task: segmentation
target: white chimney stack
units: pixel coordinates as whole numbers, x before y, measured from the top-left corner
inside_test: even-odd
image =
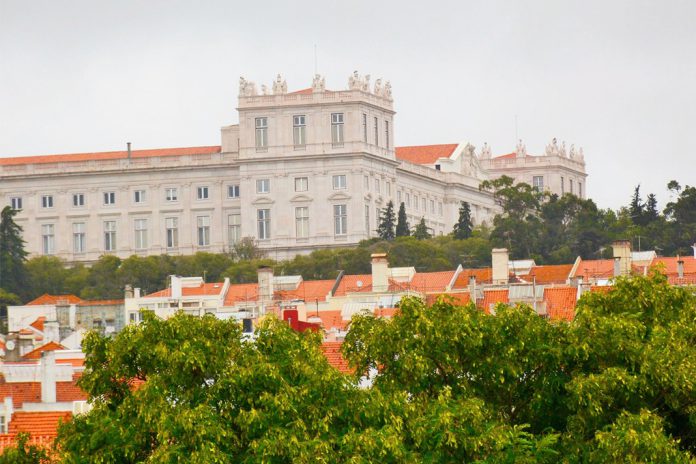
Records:
[[[389,288],[388,275],[389,266],[386,253],[375,253],[371,255],[372,281],[372,292],[387,292]]]
[[[44,351],[41,355],[40,367],[41,383],[41,401],[44,403],[56,403],[56,382],[57,374],[56,370],[55,351]]]
[[[59,321],[45,321],[44,326],[44,343],[54,342],[58,342],[60,341]]]
[[[507,248],[494,248],[492,251],[492,280],[494,285],[506,285],[509,281],[509,256]]]
[[[617,241],[612,244],[613,254],[615,260],[614,273],[614,277],[623,276],[628,276],[631,272],[632,261],[631,250],[631,245],[629,241],[625,240]]]
[[[177,298],[177,299],[182,297],[182,282],[180,277],[175,275],[171,275],[170,277],[171,283],[171,298]]]
[[[274,278],[273,269],[269,267],[262,267],[257,270],[258,286],[258,296],[260,301],[264,304],[268,303],[273,299],[274,291],[273,276]]]
[[[684,261],[682,258],[678,257],[677,266],[677,271],[679,279],[684,277]]]

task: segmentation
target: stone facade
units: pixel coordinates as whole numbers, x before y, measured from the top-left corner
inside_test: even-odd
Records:
[[[490,194],[477,189],[481,180],[513,170],[508,164],[476,157],[472,145],[406,147],[415,157],[402,157],[394,146],[394,111],[390,84],[353,74],[345,91],[327,91],[323,78],[317,75],[309,89],[288,93],[286,84],[279,75],[269,89],[264,85],[258,93],[255,84],[241,78],[238,106],[239,124],[221,128],[221,146],[146,150],[116,152],[0,159],[0,202],[21,209],[16,221],[23,227],[27,250],[33,255],[52,254],[70,261],[93,262],[106,252],[119,256],[228,251],[241,237],[253,237],[271,258],[281,259],[323,248],[350,246],[375,235],[380,212],[389,201],[404,202],[412,227],[423,217],[435,235],[447,234],[456,220],[461,200],[471,203],[474,222],[490,221],[497,210]],[[571,160],[557,157],[532,164],[551,176],[571,165]],[[421,159],[418,154],[440,146],[439,160]],[[578,176],[584,176],[584,164],[574,163]]]

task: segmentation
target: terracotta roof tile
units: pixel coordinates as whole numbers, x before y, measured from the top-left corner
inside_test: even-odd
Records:
[[[343,342],[332,342],[326,341],[322,343],[322,349],[330,365],[331,365],[343,373],[352,373],[353,371],[349,366],[347,362],[343,357],[340,351]]]
[[[492,280],[492,268],[482,268],[478,269],[463,269],[458,276],[452,289],[463,289],[468,288],[469,284],[470,277],[475,277],[477,284],[484,283],[490,283]]]
[[[317,317],[321,320],[321,324],[324,330],[330,330],[334,328],[336,329],[343,330],[348,326],[349,321],[344,321],[342,317],[342,312],[339,310],[322,311],[316,312],[309,311],[309,307],[306,316],[309,322],[312,322],[311,318]]]
[[[434,164],[437,159],[442,158],[447,158],[452,155],[452,154],[458,146],[458,144],[441,144],[437,145],[409,146],[395,148],[395,154],[397,159],[404,160],[412,163],[421,164]]]
[[[26,360],[36,360],[40,359],[42,352],[47,351],[64,350],[66,348],[58,343],[51,341],[25,354],[22,358]]]
[[[529,275],[525,280],[531,281],[534,276],[537,284],[560,283],[565,283],[569,277],[571,271],[573,267],[573,264],[563,264],[561,265],[548,265],[534,266]]]
[[[127,151],[113,151],[111,152],[102,152],[67,154],[60,154],[16,157],[0,158],[0,165],[42,164],[53,163],[80,162],[98,160],[110,160],[125,159],[129,156]],[[221,146],[204,146],[200,147],[166,148],[160,149],[134,150],[131,151],[131,159],[156,157],[171,156],[180,156],[221,153]]]
[[[258,293],[258,283],[248,283],[246,284],[234,284],[230,285],[224,301],[224,306],[234,306],[236,303],[252,301],[256,301]]]
[[[570,321],[574,318],[577,294],[577,289],[573,287],[549,287],[544,289],[544,300],[546,303],[546,310],[548,315],[551,320],[563,320]]]
[[[54,295],[44,294],[29,302],[25,305],[53,305],[76,304],[83,300],[78,297],[72,294],[62,295]]]
[[[410,283],[409,288],[415,290],[422,292],[441,292],[445,291],[447,286],[453,278],[455,271],[443,271],[439,272],[428,272],[416,273]]]
[[[509,293],[508,289],[497,289],[495,290],[484,290],[484,296],[481,302],[480,307],[487,313],[489,313],[491,308],[495,306],[498,302],[499,303],[509,304]]]
[[[316,280],[314,281],[302,281],[296,290],[288,290],[275,292],[274,298],[284,301],[295,299],[303,300],[307,303],[317,301],[325,301],[328,294],[335,283],[335,280]]]
[[[195,296],[204,296],[219,295],[223,288],[223,283],[204,283],[195,287],[182,287],[182,297]],[[171,296],[171,288],[167,288],[144,296],[144,298],[169,297]]]
[[[46,319],[45,316],[40,316],[34,321],[30,324],[30,326],[39,331],[43,332],[44,330],[44,324]]]
[[[30,412],[18,411],[13,414],[9,423],[8,432],[14,434],[21,432],[28,432],[33,435],[46,436],[56,436],[58,425],[62,422],[66,422],[70,420],[72,416],[71,412],[61,411],[39,412]]]
[[[84,300],[78,303],[77,306],[96,306],[117,305],[124,305],[124,299],[113,299],[111,300]]]

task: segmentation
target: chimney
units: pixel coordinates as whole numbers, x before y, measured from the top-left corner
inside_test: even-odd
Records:
[[[127,142],[127,158],[129,162],[131,159],[131,142]]]
[[[614,276],[626,276],[630,274],[632,261],[631,254],[631,245],[629,241],[623,240],[612,243],[614,262]]]
[[[45,321],[44,326],[44,343],[55,342],[60,342],[59,329],[59,321]]]
[[[182,286],[181,277],[174,275],[170,275],[171,298],[178,299],[182,297]]]
[[[57,375],[55,357],[55,351],[43,351],[41,354],[40,370],[41,382],[41,401],[44,403],[56,403],[56,379]]]
[[[386,253],[373,253],[371,256],[372,280],[372,292],[387,292],[389,287],[388,274],[389,266]]]
[[[476,285],[476,277],[472,274],[469,278],[469,293],[472,300],[473,301],[475,301]]]
[[[273,276],[273,269],[269,267],[262,267],[257,270],[258,284],[258,296],[259,300],[262,304],[266,304],[272,301],[274,293]]]
[[[5,430],[2,431],[2,433],[6,433],[7,427],[8,427],[8,423],[14,412],[13,400],[11,396],[6,396],[3,402],[5,414]]]
[[[678,276],[680,279],[684,277],[684,261],[682,258],[678,257],[677,266],[677,270]]]
[[[492,251],[492,280],[494,285],[504,285],[508,284],[509,272],[509,256],[507,248],[494,248]]]
[[[136,299],[141,297],[141,289],[139,288],[135,288],[134,291],[134,298],[136,298]]]
[[[129,284],[125,285],[124,294],[125,299],[132,299],[134,296],[133,287]]]

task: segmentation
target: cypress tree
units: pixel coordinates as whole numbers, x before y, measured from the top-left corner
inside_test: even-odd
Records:
[[[390,200],[387,205],[387,208],[383,210],[380,216],[380,223],[376,231],[379,237],[383,240],[393,240],[395,236],[395,228],[394,224],[395,220],[394,207],[393,202]]]
[[[459,215],[458,220],[453,229],[453,234],[454,238],[460,240],[465,239],[470,237],[472,233],[473,225],[471,219],[471,213],[470,206],[468,202],[462,201],[459,210]]]
[[[423,217],[422,217],[419,223],[416,227],[414,231],[413,235],[416,239],[421,240],[428,239],[432,237],[430,233]]]
[[[18,211],[7,205],[0,214],[0,288],[15,294],[22,294],[26,293],[26,273],[24,265],[28,253],[24,249],[24,241],[21,236],[22,228],[14,222],[14,217]]]
[[[410,226],[408,222],[405,210],[405,206],[403,202],[402,202],[399,209],[398,214],[398,219],[396,227],[396,237],[405,236],[410,236]]]

